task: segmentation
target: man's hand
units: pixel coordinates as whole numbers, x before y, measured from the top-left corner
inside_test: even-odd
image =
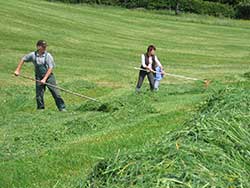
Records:
[[[41,81],[39,82],[42,84],[46,84],[46,82],[48,78],[52,72],[52,68],[48,68],[48,69],[45,75]]]
[[[43,79],[39,82],[42,84],[46,84],[46,79]]]
[[[17,67],[14,73],[15,76],[19,76],[20,74],[21,69],[24,62],[23,60],[19,60],[21,61],[19,62]]]
[[[14,73],[15,76],[19,76],[20,75],[20,71],[18,70],[17,69]]]

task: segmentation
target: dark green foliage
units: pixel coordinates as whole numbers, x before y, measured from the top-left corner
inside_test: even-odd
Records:
[[[236,9],[236,17],[242,19],[250,19],[250,2],[246,3],[241,3],[237,5],[235,9]]]
[[[129,8],[137,8],[154,9],[158,10],[159,9],[164,9],[175,10],[176,8],[177,3],[178,1],[179,8],[181,11],[186,12],[209,15],[213,16],[234,17],[235,13],[233,7],[229,5],[220,3],[218,2],[211,2],[200,0],[178,0],[180,1],[174,0],[57,0],[62,2],[71,3],[87,3],[96,4],[111,5],[115,5],[124,7]],[[49,0],[52,1],[54,0]]]
[[[222,3],[220,4],[225,4],[229,5],[234,6],[240,3],[241,2],[243,1],[241,0],[204,0],[206,1],[213,2]]]
[[[208,15],[215,16],[234,17],[235,15],[234,10],[231,6],[223,4],[211,2],[209,2],[198,0],[181,0],[180,7],[182,11],[186,12],[190,12],[199,14],[203,14]]]
[[[245,72],[243,76],[246,78],[250,79],[250,72],[246,72],[246,74]]]
[[[136,152],[125,155],[116,154],[113,159],[104,160],[97,164],[89,176],[86,182],[86,187],[162,187],[250,187],[249,181],[250,165],[249,161],[250,153],[250,123],[249,115],[250,109],[250,94],[246,89],[226,88],[214,94],[205,102],[201,106],[193,119],[185,123],[182,129],[168,133],[155,144],[143,149],[140,152]]]
[[[138,1],[132,0],[120,0],[120,5],[127,8],[138,8],[155,9],[171,9],[172,5],[174,2],[170,0],[136,0]]]
[[[60,1],[66,3],[76,3],[74,4],[80,3],[84,3],[97,4],[112,5],[116,5],[120,4],[120,1],[118,0],[48,0],[51,1]]]
[[[66,3],[83,3],[98,4],[109,5],[120,6],[128,8],[137,8],[154,9],[159,10],[157,9],[162,9],[175,10],[178,2],[178,7],[179,11],[183,12],[187,12],[206,15],[216,16],[220,16],[234,18],[246,19],[250,19],[250,5],[249,1],[235,0],[209,0],[207,1],[199,0],[146,0],[48,0],[51,1],[60,1]]]

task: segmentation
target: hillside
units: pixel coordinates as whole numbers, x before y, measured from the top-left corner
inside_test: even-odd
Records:
[[[26,0],[0,1],[0,43],[2,47],[0,51],[0,164],[0,187],[82,187],[86,179],[100,161],[115,157],[118,153],[123,156],[143,149],[156,142],[169,131],[174,131],[183,127],[185,122],[191,119],[196,111],[197,105],[204,101],[213,93],[226,87],[230,84],[234,87],[241,87],[238,82],[249,84],[248,79],[242,76],[245,72],[249,72],[250,22],[189,15],[184,15],[177,17],[163,13],[149,12],[141,10],[128,10],[119,8],[82,5],[69,5],[44,1]],[[53,99],[48,91],[45,93],[46,111],[36,112],[34,82],[12,76],[20,57],[35,49],[35,42],[40,39],[47,39],[49,46],[48,50],[52,53],[56,61],[55,73],[58,83],[61,87],[101,100],[101,105],[61,92],[66,102],[68,112],[64,113],[57,112]],[[132,68],[140,65],[140,56],[152,42],[157,48],[157,54],[167,71],[171,73],[212,80],[210,87],[206,90],[202,83],[189,81],[167,77],[161,83],[160,91],[156,93],[149,93],[146,79],[141,95],[136,95],[134,91],[139,72]],[[22,74],[30,76],[34,74],[32,64],[27,64],[23,67]]]

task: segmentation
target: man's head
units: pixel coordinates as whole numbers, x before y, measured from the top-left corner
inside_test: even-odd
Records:
[[[149,56],[155,55],[156,47],[153,45],[149,45],[147,49],[147,52]]]
[[[37,41],[36,47],[37,45],[37,50],[40,52],[45,52],[46,51],[47,43],[45,40],[41,40]]]

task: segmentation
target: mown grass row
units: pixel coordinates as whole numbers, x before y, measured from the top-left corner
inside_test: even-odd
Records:
[[[233,86],[229,86],[213,94],[204,102],[200,106],[197,113],[191,120],[186,122],[180,129],[166,133],[158,142],[146,148],[143,148],[137,152],[132,152],[126,155],[120,155],[118,152],[113,158],[100,161],[89,175],[86,182],[86,187],[107,187],[111,188],[116,187],[189,187],[249,187],[250,161],[249,163],[250,151],[250,101],[250,82]]]
[[[145,121],[155,116],[163,115],[176,109],[170,109],[177,105],[184,109],[184,103],[191,104],[203,97],[202,96],[190,101],[183,102],[189,96],[194,94],[201,95],[209,92],[199,84],[185,85],[162,85],[162,89],[157,93],[149,93],[145,87],[139,95],[133,91],[129,92],[123,92],[123,91],[110,99],[109,92],[110,88],[96,87],[94,89],[97,95],[100,91],[108,97],[101,97],[100,102],[86,101],[76,98],[77,102],[73,102],[69,108],[69,112],[65,114],[58,113],[53,110],[40,111],[36,112],[35,108],[35,99],[32,88],[28,86],[1,88],[0,91],[5,94],[4,99],[0,100],[2,106],[0,112],[5,115],[1,117],[1,128],[7,133],[1,144],[1,152],[0,156],[4,159],[8,160],[22,157],[37,150],[47,148],[73,140],[82,136],[111,129],[122,128],[122,126],[133,126],[141,121]],[[83,81],[76,81],[63,85],[68,88],[73,85],[78,87],[86,93],[92,92],[94,85],[89,86]],[[46,97],[48,108],[55,107],[53,100],[47,90]],[[181,104],[170,104],[169,97],[173,98],[178,95]],[[168,103],[169,110],[162,109],[166,103]],[[17,118],[13,117],[14,112]]]
[[[63,114],[54,110],[54,101],[46,91],[46,96],[48,107],[45,111],[39,112],[35,112],[35,99],[33,96],[33,87],[27,86],[1,88],[1,92],[5,93],[5,98],[1,100],[1,113],[5,115],[1,117],[1,124],[0,125],[3,136],[0,144],[1,171],[6,173],[0,173],[0,187],[24,186],[29,187],[51,187],[59,180],[58,186],[63,187],[73,187],[80,182],[83,182],[86,175],[90,168],[101,158],[110,157],[119,150],[122,154],[128,151],[141,148],[145,143],[150,142],[161,135],[165,130],[175,129],[178,124],[184,121],[189,115],[188,111],[193,108],[193,105],[202,100],[203,96],[209,91],[204,89],[201,84],[168,85],[162,84],[161,89],[158,93],[150,93],[147,88],[143,88],[141,93],[137,94],[133,91],[127,92],[127,90],[117,91],[115,96],[108,92],[104,96],[100,97],[101,103],[97,103],[89,101],[80,101],[72,103],[68,108],[68,112]],[[64,84],[66,88],[71,87],[71,84],[77,85],[78,80],[76,83]],[[83,90],[88,93],[93,89],[92,86]],[[109,91],[109,89],[96,87],[97,94],[99,89]],[[192,100],[186,100],[192,96]],[[175,101],[177,96],[178,102]],[[164,106],[168,107],[167,111]]]

